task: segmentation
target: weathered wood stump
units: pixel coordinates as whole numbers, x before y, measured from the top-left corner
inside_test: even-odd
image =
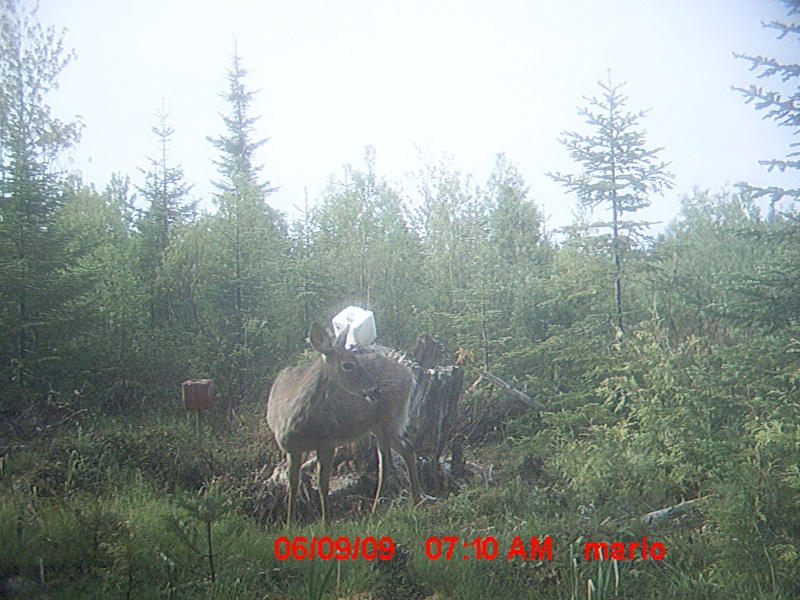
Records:
[[[449,352],[443,344],[428,334],[422,334],[408,353],[409,364],[415,377],[416,384],[412,397],[409,421],[409,436],[414,441],[417,453],[421,460],[420,473],[424,488],[431,494],[439,494],[449,489],[441,463],[442,456],[446,447],[450,444],[453,437],[452,427],[456,422],[458,402],[463,386],[463,369],[456,364],[455,356]]]

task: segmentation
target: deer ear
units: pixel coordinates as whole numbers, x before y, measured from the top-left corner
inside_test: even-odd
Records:
[[[309,334],[309,342],[314,350],[321,354],[325,354],[329,352],[332,346],[330,337],[326,330],[316,322],[314,322],[311,327]]]
[[[333,345],[337,347],[341,347],[344,348],[345,346],[350,327],[348,323],[344,329],[340,332],[335,341]]]

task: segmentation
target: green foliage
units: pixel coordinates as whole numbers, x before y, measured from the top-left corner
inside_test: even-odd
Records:
[[[45,98],[57,85],[58,76],[74,57],[63,49],[63,37],[52,28],[44,30],[35,18],[36,14],[19,7],[17,0],[4,0],[0,5],[0,199],[0,271],[2,278],[0,295],[0,390],[12,383],[19,388],[46,389],[53,340],[51,327],[59,322],[60,303],[69,298],[60,270],[65,260],[65,239],[52,232],[54,217],[62,201],[59,187],[62,177],[51,168],[54,161],[79,138],[80,126],[76,123],[63,123],[51,115]]]
[[[341,182],[331,179],[312,217],[308,253],[321,263],[320,305],[332,314],[351,304],[369,307],[382,316],[379,325],[381,339],[396,346],[411,344],[419,332],[407,329],[408,315],[412,307],[419,306],[424,267],[419,239],[406,222],[406,207],[400,194],[375,172],[375,150],[368,147],[365,154],[366,172],[346,165]]]
[[[474,189],[471,178],[454,168],[451,157],[444,156],[438,163],[427,162],[417,176],[421,204],[412,219],[421,239],[424,256],[423,293],[417,317],[422,329],[429,331],[453,347],[469,351],[484,368],[490,368],[496,359],[515,348],[518,323],[528,323],[532,313],[524,292],[529,283],[547,277],[552,247],[543,235],[543,221],[537,207],[528,197],[528,188],[514,165],[500,154],[485,188]]]
[[[217,213],[204,217],[195,233],[200,235],[202,247],[214,249],[201,254],[198,300],[203,323],[193,325],[205,335],[215,350],[206,364],[208,372],[219,373],[218,384],[225,401],[235,406],[243,399],[262,397],[268,389],[265,382],[286,348],[280,343],[289,340],[283,309],[289,304],[290,292],[283,283],[286,279],[287,232],[283,216],[266,204],[266,198],[273,190],[258,177],[262,167],[255,162],[255,153],[267,140],[252,140],[257,118],[249,114],[254,92],[248,90],[244,80],[247,74],[241,63],[241,58],[235,52],[228,74],[229,90],[222,95],[230,106],[230,113],[223,116],[226,134],[208,140],[221,152],[217,164],[220,180],[215,182]]]
[[[184,512],[183,518],[171,518],[168,522],[168,530],[175,534],[182,544],[193,553],[207,561],[208,565],[208,578],[213,585],[217,579],[217,561],[236,540],[241,523],[234,520],[234,527],[225,532],[221,548],[218,540],[220,534],[214,532],[219,530],[219,525],[226,525],[233,510],[233,499],[221,489],[219,483],[211,481],[201,492],[198,498],[184,499],[178,503]]]
[[[138,351],[146,317],[146,297],[138,283],[135,270],[130,258],[135,242],[128,220],[131,200],[126,179],[115,177],[102,195],[76,181],[65,194],[64,202],[56,215],[55,230],[66,240],[69,262],[63,267],[62,278],[70,287],[72,293],[62,300],[61,320],[52,330],[58,334],[52,343],[55,350],[51,365],[61,367],[57,386],[77,390],[89,388],[100,396],[117,381],[138,379],[142,365]]]
[[[725,191],[715,194],[695,189],[692,193],[683,197],[681,211],[653,247],[644,277],[650,281],[654,291],[654,304],[659,315],[666,322],[672,336],[677,339],[693,336],[710,345],[724,342],[726,329],[736,322],[752,323],[754,303],[750,301],[748,289],[774,249],[767,232],[770,227],[763,220],[750,194],[735,194]]]
[[[312,563],[312,568],[308,577],[307,584],[307,596],[308,600],[322,600],[326,594],[326,589],[334,573],[337,566],[336,562],[330,560],[329,564],[323,567],[318,566],[317,563]]]

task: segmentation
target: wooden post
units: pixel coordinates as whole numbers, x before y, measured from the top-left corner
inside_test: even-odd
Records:
[[[196,434],[200,437],[201,431],[201,412],[212,409],[215,403],[213,383],[212,379],[193,379],[182,382],[182,402],[184,411],[195,411],[195,422]]]

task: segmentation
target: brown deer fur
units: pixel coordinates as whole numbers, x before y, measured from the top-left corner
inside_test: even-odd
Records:
[[[405,461],[409,474],[412,504],[419,500],[419,484],[413,445],[405,433],[414,378],[409,368],[385,356],[373,353],[357,354],[343,347],[347,333],[346,329],[332,344],[329,334],[315,322],[309,333],[311,345],[320,355],[311,364],[283,369],[273,384],[268,401],[267,420],[280,448],[288,457],[289,491],[287,523],[296,518],[299,475],[303,452],[316,450],[319,464],[318,483],[323,521],[327,523],[329,518],[328,493],[335,448],[372,432],[377,438],[379,455],[377,488],[372,510],[374,511],[379,501],[391,448],[397,450]]]

